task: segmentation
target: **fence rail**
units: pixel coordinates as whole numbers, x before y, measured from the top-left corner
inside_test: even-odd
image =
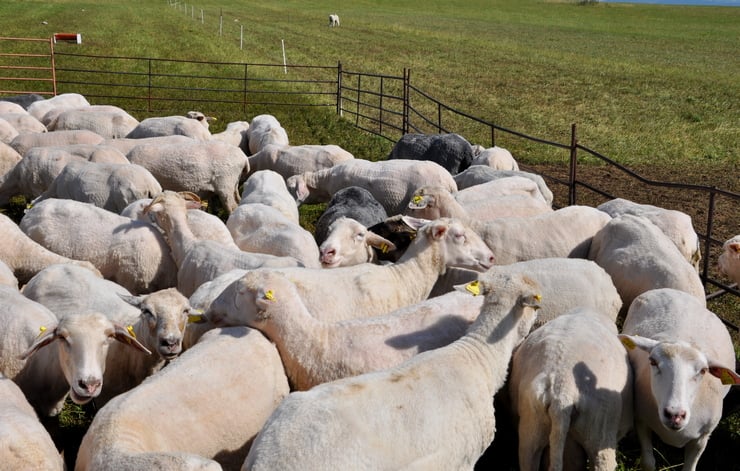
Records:
[[[709,260],[716,260],[723,241],[733,236],[734,227],[717,227],[714,220],[717,210],[729,214],[740,214],[740,194],[713,187],[653,181],[643,177],[602,154],[579,143],[575,124],[571,128],[569,142],[564,143],[529,135],[488,122],[447,105],[411,84],[411,71],[405,68],[401,76],[346,71],[340,62],[335,66],[229,63],[150,58],[101,56],[54,52],[52,41],[30,40],[48,44],[49,53],[22,53],[18,57],[0,48],[0,59],[13,58],[12,66],[0,62],[0,83],[53,80],[53,89],[27,85],[14,90],[0,90],[1,95],[32,92],[53,95],[63,92],[81,93],[93,102],[125,106],[128,111],[151,113],[184,112],[203,103],[221,106],[224,112],[231,111],[248,115],[258,107],[330,107],[358,128],[394,142],[407,133],[458,133],[475,143],[493,146],[503,140],[520,142],[521,151],[514,145],[517,157],[523,169],[527,169],[527,151],[534,153],[543,148],[562,156],[562,167],[538,171],[553,187],[557,206],[580,204],[597,205],[608,199],[620,197],[665,207],[671,201],[677,210],[696,206],[696,200],[705,202],[701,210],[690,213],[702,243],[703,262],[700,274],[706,285],[717,289],[708,295],[708,300],[728,293],[740,298],[739,288],[725,284]],[[594,160],[615,178],[631,179],[640,188],[628,195],[621,194],[616,186],[610,189],[606,178],[596,183],[582,178],[579,169],[584,165],[594,166]],[[17,64],[20,58],[48,61],[48,68],[44,65]],[[28,41],[15,38],[0,38],[0,46],[7,40]],[[693,205],[682,205],[690,198]],[[583,154],[591,161],[585,165]],[[49,74],[39,78],[38,72]]]

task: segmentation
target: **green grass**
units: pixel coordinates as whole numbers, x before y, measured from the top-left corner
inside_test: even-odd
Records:
[[[282,63],[281,40],[284,40],[289,64],[332,65],[341,60],[345,69],[401,75],[404,67],[412,70],[412,83],[443,102],[502,126],[560,142],[567,142],[571,123],[578,123],[580,142],[625,164],[644,163],[668,165],[677,161],[692,161],[698,165],[737,162],[740,131],[740,64],[736,52],[740,37],[740,7],[681,7],[518,0],[427,1],[422,9],[408,2],[360,0],[338,6],[335,2],[290,0],[277,3],[225,0],[220,2],[206,1],[195,4],[195,18],[162,2],[131,2],[13,1],[0,4],[4,35],[46,36],[59,31],[83,33],[83,45],[58,44],[59,51],[228,61]],[[327,13],[335,10],[343,21],[340,28],[327,28]],[[239,26],[244,26],[244,50],[239,50]],[[223,36],[218,37],[220,11],[223,15]],[[200,23],[200,8],[204,10],[204,23]]]
[[[493,0],[426,0],[423,5],[395,0],[359,0],[339,3],[327,0],[264,2],[237,0],[195,2],[195,19],[180,9],[168,6],[167,1],[132,1],[11,0],[0,3],[0,35],[22,37],[48,37],[55,32],[80,32],[83,39],[82,45],[56,44],[57,51],[88,54],[255,63],[282,63],[281,40],[290,64],[333,65],[341,61],[345,70],[401,76],[404,68],[410,68],[412,84],[459,110],[513,130],[559,142],[568,142],[571,123],[577,123],[581,143],[626,165],[675,167],[678,180],[689,167],[697,178],[717,167],[737,173],[740,156],[740,62],[737,51],[740,40],[740,7],[683,7],[619,4],[581,4],[575,1]],[[287,128],[293,144],[338,144],[361,158],[378,159],[388,154],[391,142],[359,131],[327,109],[279,109],[271,110]],[[729,437],[729,443],[740,443],[738,413],[723,421],[716,435]],[[630,445],[623,450],[619,470],[636,470],[636,447]],[[230,121],[252,117],[204,109],[220,117],[212,130],[219,131]],[[323,208],[318,205],[301,210],[301,223],[309,229]],[[532,162],[546,162],[552,157],[532,146],[525,155]],[[342,27],[329,29],[327,14],[339,13]],[[525,144],[503,137],[499,144],[516,151]],[[219,36],[218,12],[223,12],[223,36]],[[78,413],[67,419],[72,422],[85,421]],[[243,24],[244,48],[240,50],[239,35]],[[678,458],[658,462],[665,469]],[[734,300],[723,308],[738,311]],[[199,22],[202,7],[206,21]]]

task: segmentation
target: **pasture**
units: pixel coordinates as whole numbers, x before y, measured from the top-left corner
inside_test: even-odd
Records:
[[[412,71],[412,81],[435,97],[473,115],[528,134],[561,141],[567,140],[571,123],[578,123],[581,142],[656,179],[715,185],[734,192],[740,191],[740,95],[737,47],[740,42],[740,8],[609,4],[579,5],[575,2],[516,0],[426,1],[422,10],[410,3],[390,0],[344,2],[290,0],[274,3],[230,0],[187,3],[187,10],[164,1],[99,2],[15,0],[0,4],[2,35],[20,37],[48,37],[55,32],[81,32],[82,45],[57,43],[57,51],[123,56],[156,57],[220,61],[282,63],[282,42],[289,64],[333,64],[340,60],[345,69],[399,75],[405,67]],[[361,133],[329,112],[279,109],[272,111],[290,131],[293,144],[335,143],[366,159],[382,158],[392,146],[388,141]],[[715,440],[724,445],[740,442],[737,412],[723,422]],[[705,469],[730,469],[718,445],[715,457],[705,456]],[[213,126],[215,133],[230,121],[251,117],[224,115],[215,110],[203,110],[220,118]],[[623,469],[635,469],[636,442],[622,453]],[[548,155],[529,156],[529,164],[552,164]],[[328,13],[338,13],[342,26],[328,28]],[[675,464],[678,454],[662,450]]]

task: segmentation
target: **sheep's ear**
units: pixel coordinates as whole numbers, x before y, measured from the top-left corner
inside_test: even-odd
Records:
[[[474,280],[465,284],[454,285],[453,288],[458,291],[466,293],[470,295],[477,296],[486,295],[490,291],[490,287],[485,283],[479,280]]]
[[[408,204],[408,208],[413,209],[424,209],[432,205],[432,199],[427,195],[418,194],[413,196]]]
[[[154,198],[152,200],[148,205],[143,208],[142,213],[147,215],[151,211],[155,212],[161,209],[162,204],[164,200],[164,195],[161,193]]]
[[[59,338],[56,328],[52,329],[49,329],[42,326],[41,329],[41,333],[27,350],[18,357],[21,360],[26,360],[40,349],[45,346],[51,343]]]
[[[520,301],[521,305],[526,307],[530,307],[536,310],[541,307],[541,302],[542,298],[540,294],[529,294],[523,296]]]
[[[151,354],[151,351],[149,350],[142,344],[137,340],[133,332],[133,328],[130,326],[126,328],[118,324],[114,324],[114,332],[112,337],[118,341],[128,345],[147,354]]]
[[[140,309],[143,301],[143,296],[135,296],[127,294],[122,293],[118,293],[118,295],[122,300],[131,305],[135,307]]]
[[[738,243],[732,243],[728,244],[728,249],[735,254],[740,254],[740,242],[736,242]]]
[[[310,191],[303,177],[299,175],[294,177],[292,181],[293,187],[292,189],[297,203],[300,204],[308,198]]]
[[[256,293],[255,303],[258,309],[260,319],[265,319],[269,317],[269,313],[267,311],[276,300],[276,295],[274,290],[263,288],[259,288]]]
[[[396,250],[396,246],[390,241],[368,230],[365,238],[367,245],[379,249],[382,253],[386,253],[390,251]]]
[[[429,233],[434,240],[439,240],[443,239],[446,235],[449,229],[449,224],[439,220],[431,222],[429,228]]]
[[[632,350],[636,348],[639,348],[649,353],[659,342],[655,340],[644,337],[637,335],[633,335],[619,334],[619,339],[627,350]]]
[[[188,312],[187,317],[187,324],[195,323],[199,324],[207,322],[207,318],[203,311],[199,309],[192,309],[192,308],[187,311]]]
[[[185,200],[187,209],[201,209],[203,203],[198,195],[192,192],[184,191],[177,193]]]
[[[418,231],[421,227],[430,222],[430,220],[421,218],[417,218],[410,216],[402,216],[401,221],[414,231]]]
[[[724,366],[717,364],[710,360],[709,365],[708,371],[714,376],[720,379],[723,385],[740,385],[740,376],[733,370]]]

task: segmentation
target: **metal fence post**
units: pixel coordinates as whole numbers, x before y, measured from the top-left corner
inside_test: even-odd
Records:
[[[409,133],[409,119],[410,99],[409,95],[410,73],[410,69],[404,68],[403,71],[403,102],[402,125],[402,132],[404,135]]]
[[[150,112],[152,111],[152,107],[151,103],[152,97],[152,60],[151,57],[148,61],[148,80],[147,103],[147,111]]]
[[[576,205],[576,178],[577,156],[577,147],[576,126],[573,122],[571,131],[570,154],[569,184],[569,205]]]
[[[338,115],[343,117],[342,100],[342,66],[341,61],[338,61],[337,68],[337,82],[336,105],[336,110]]]
[[[243,92],[243,112],[246,113],[247,109],[247,90],[248,84],[247,86],[248,80],[248,64],[244,64],[244,78],[243,83],[244,81]]]
[[[53,96],[57,96],[57,91],[56,68],[55,57],[54,46],[53,35],[49,38],[50,48],[50,55],[52,82]]]

